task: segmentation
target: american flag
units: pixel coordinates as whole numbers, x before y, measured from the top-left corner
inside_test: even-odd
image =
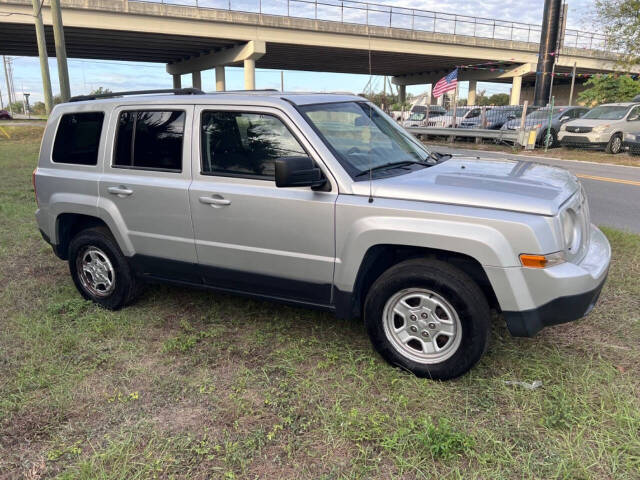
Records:
[[[436,99],[445,93],[457,89],[458,80],[457,82],[458,69],[456,69],[438,81],[435,85],[433,89],[433,95]]]

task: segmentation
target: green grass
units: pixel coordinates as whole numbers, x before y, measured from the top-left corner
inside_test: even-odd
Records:
[[[639,479],[640,473],[640,236],[605,229],[615,251],[611,274],[596,310],[585,320],[547,329],[534,339],[511,339],[500,319],[496,318],[489,352],[471,373],[456,381],[444,383],[422,380],[387,365],[373,352],[361,323],[340,321],[328,314],[212,293],[165,286],[150,286],[136,304],[119,312],[106,312],[81,299],[73,286],[65,263],[57,259],[39,236],[33,217],[35,206],[30,180],[38,149],[37,134],[20,140],[0,140],[0,336],[0,478],[125,479],[161,478],[432,479]],[[505,380],[542,381],[544,386],[532,391],[505,384]]]

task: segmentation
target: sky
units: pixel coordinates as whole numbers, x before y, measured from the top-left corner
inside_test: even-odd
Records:
[[[85,94],[98,87],[108,88],[113,91],[166,88],[172,88],[172,77],[166,73],[164,64],[157,64],[77,59],[68,59],[72,95]],[[535,24],[541,24],[544,0],[377,0],[376,3],[409,8]],[[369,80],[369,75],[361,75],[292,71],[284,71],[284,86],[286,91],[350,91],[356,93],[362,92]],[[43,99],[38,57],[14,57],[14,87],[19,96],[23,91],[31,94],[30,100],[32,104]],[[593,8],[593,0],[567,0],[569,4],[568,27],[589,30],[590,18]],[[256,88],[280,88],[280,70],[256,69]],[[227,90],[243,89],[243,75],[242,68],[226,67]],[[485,90],[487,95],[509,92],[510,85],[478,82],[478,91]],[[54,94],[59,92],[56,58],[49,58],[49,66]],[[213,70],[202,72],[203,89],[207,91],[214,90],[215,82]],[[408,93],[418,94],[425,92],[426,86],[416,85],[407,87]],[[382,91],[383,78],[375,77],[371,80],[375,90]],[[232,0],[235,8],[241,8],[243,4],[257,3],[257,0]],[[4,75],[1,75],[0,85],[4,104],[7,98]],[[460,88],[460,98],[466,97],[468,88],[466,82],[462,82]],[[269,4],[276,8],[283,0],[262,0],[263,5]],[[182,78],[182,84],[185,88],[191,84],[190,74]],[[223,0],[201,0],[214,6]],[[190,0],[179,0],[184,4]]]

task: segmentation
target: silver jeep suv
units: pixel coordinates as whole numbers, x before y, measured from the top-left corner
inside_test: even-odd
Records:
[[[334,311],[338,317],[362,317],[374,346],[387,361],[425,377],[447,380],[467,372],[481,357],[488,343],[491,308],[502,314],[513,336],[532,336],[545,326],[575,320],[587,314],[595,304],[607,274],[611,252],[606,238],[590,221],[586,196],[575,176],[564,170],[524,161],[491,161],[476,157],[452,157],[431,152],[380,110],[360,96],[255,92],[204,94],[180,90],[161,95],[115,95],[111,98],[82,98],[56,107],[49,118],[34,179],[38,204],[36,218],[43,236],[60,258],[68,261],[72,277],[82,296],[112,310],[131,302],[144,282],[159,281],[196,286]]]

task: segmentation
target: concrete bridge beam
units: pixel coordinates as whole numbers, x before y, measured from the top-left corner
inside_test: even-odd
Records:
[[[506,79],[529,74],[536,72],[536,66],[532,63],[527,63],[509,68],[502,72],[497,70],[493,71],[489,70],[459,70],[458,81],[490,81],[498,79]],[[439,71],[437,72],[427,72],[393,77],[392,82],[397,85],[410,85],[435,83],[450,72],[448,71]]]
[[[216,91],[225,91],[226,89],[226,82],[225,69],[224,65],[219,65],[215,67],[216,89]]]
[[[477,86],[477,80],[470,80],[469,83],[469,89],[467,99],[467,105],[475,105],[477,100],[476,96]]]
[[[217,66],[232,65],[246,60],[250,60],[254,61],[262,57],[266,52],[266,43],[262,41],[252,41],[229,48],[212,52],[183,60],[167,64],[166,69],[169,74],[183,74],[210,69]]]
[[[244,90],[255,90],[255,60],[250,58],[244,60]]]
[[[520,100],[522,84],[522,76],[514,76],[512,81],[512,85],[510,99],[510,105],[520,105]]]
[[[193,72],[192,73],[192,87],[196,89],[202,89],[201,71],[195,71]]]
[[[173,87],[174,89],[178,89],[182,88],[181,83],[181,75],[177,74],[173,74],[175,75],[172,75],[173,79]]]

